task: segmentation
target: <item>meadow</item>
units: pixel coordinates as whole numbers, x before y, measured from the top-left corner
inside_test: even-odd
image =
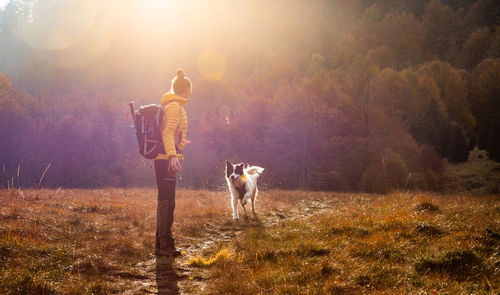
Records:
[[[500,199],[498,195],[440,194],[397,192],[382,195],[346,193],[271,190],[262,192],[257,201],[257,217],[242,218],[238,223],[232,219],[228,192],[179,190],[177,194],[174,229],[177,246],[183,249],[183,255],[175,259],[154,257],[154,239],[156,219],[156,189],[36,190],[0,190],[0,294],[496,294],[500,285]]]

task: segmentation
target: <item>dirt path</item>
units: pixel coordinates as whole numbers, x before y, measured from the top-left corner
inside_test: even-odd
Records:
[[[204,268],[187,265],[191,257],[202,255],[203,251],[214,249],[219,245],[226,243],[243,234],[247,233],[248,229],[261,227],[268,228],[277,224],[282,220],[301,218],[306,218],[315,214],[323,212],[339,204],[339,198],[320,199],[299,201],[299,205],[290,210],[271,209],[268,214],[255,218],[251,217],[237,222],[233,221],[230,215],[226,214],[222,223],[218,219],[205,223],[200,231],[201,235],[196,237],[182,237],[177,240],[185,253],[180,257],[174,259],[162,257],[158,259],[152,254],[144,261],[136,264],[136,272],[142,275],[133,281],[134,289],[124,294],[204,294],[209,272]]]

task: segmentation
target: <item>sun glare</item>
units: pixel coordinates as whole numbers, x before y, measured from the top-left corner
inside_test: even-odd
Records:
[[[226,70],[226,62],[225,58],[218,50],[214,49],[208,49],[203,52],[198,58],[197,65],[198,65],[198,69],[200,73],[205,79],[212,80],[218,80],[223,77]]]
[[[193,54],[192,62],[202,77],[208,80],[220,80],[226,75],[228,52],[219,50],[223,48],[243,46],[260,46],[261,38],[254,34],[263,26],[251,21],[251,15],[261,12],[249,10],[247,6],[238,2],[228,3],[223,1],[205,2],[201,1],[141,0],[120,1],[116,0],[103,1],[99,0],[65,0],[44,2],[43,9],[33,10],[34,17],[32,21],[28,21],[15,28],[16,34],[48,63],[59,67],[70,68],[83,66],[103,56],[112,43],[117,49],[112,56],[117,59],[126,60],[127,64],[139,64],[152,60],[174,60],[178,63],[190,63],[181,59],[188,51]],[[238,44],[232,44],[232,39],[250,35]],[[0,5],[5,5],[8,1],[0,0]]]
[[[7,5],[10,1],[11,0],[0,0],[0,10],[3,10]]]
[[[115,17],[114,4],[110,2],[101,2],[97,0],[80,1],[76,0],[50,2],[46,9],[39,11],[35,21],[26,23],[15,28],[17,35],[27,43],[42,60],[59,67],[69,68],[82,66],[94,60],[103,54],[109,46],[114,31]]]
[[[159,21],[168,16],[169,11],[171,11],[173,5],[171,1],[163,0],[150,0],[146,1],[138,1],[136,5],[137,5],[137,12],[143,16],[150,20]]]
[[[63,49],[73,44],[84,36],[90,29],[93,25],[96,17],[98,2],[95,0],[84,1],[72,0],[55,2],[49,9],[42,11],[36,21],[27,23],[17,29],[18,34],[33,48],[42,49]]]

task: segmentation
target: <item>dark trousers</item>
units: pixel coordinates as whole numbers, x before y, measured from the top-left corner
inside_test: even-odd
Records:
[[[175,171],[170,169],[170,162],[167,160],[155,160],[154,163],[157,183],[158,193],[157,220],[156,243],[156,250],[168,250],[175,249],[174,242],[171,229],[174,217],[175,201],[175,194],[176,178]]]

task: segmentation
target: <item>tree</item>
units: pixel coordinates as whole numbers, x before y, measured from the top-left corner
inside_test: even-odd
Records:
[[[439,0],[431,0],[425,7],[425,14],[423,15],[422,22],[424,32],[423,36],[424,36],[423,44],[425,52],[425,58],[428,60],[438,58],[444,61],[452,61],[456,53],[456,49],[459,26],[459,20],[451,8],[445,5],[441,4]]]
[[[446,136],[450,139],[448,141],[447,152],[448,156],[451,162],[463,162],[467,161],[470,149],[466,134],[461,125],[456,122],[452,122],[451,127],[451,133]]]
[[[476,123],[476,119],[470,111],[467,96],[468,91],[467,78],[467,72],[458,70],[449,65],[451,64],[434,61],[434,62],[423,64],[418,70],[419,73],[431,77],[439,89],[439,96],[445,106],[446,113],[448,114],[450,122],[455,121],[465,132],[465,141],[469,142],[473,141],[475,134],[474,130]],[[469,146],[469,150],[473,148],[473,146]]]
[[[489,56],[492,58],[500,58],[500,26],[497,26],[496,28],[490,49]]]
[[[372,95],[374,102],[385,109],[392,117],[398,120],[404,120],[409,109],[410,103],[410,97],[407,90],[407,86],[405,81],[400,74],[391,68],[389,68],[382,71],[375,79],[372,86]]]
[[[471,70],[485,58],[488,56],[490,48],[493,42],[493,37],[488,27],[483,27],[478,29],[471,33],[469,37],[466,41],[463,48],[463,53],[461,53],[462,59],[461,63],[466,69]]]
[[[383,20],[378,27],[378,31],[382,44],[388,47],[393,55],[392,56],[392,67],[398,70],[422,63],[423,58],[422,45],[424,34],[422,23],[415,19],[413,15],[408,13],[403,13],[398,15],[386,14]]]
[[[390,68],[393,64],[394,60],[393,56],[394,56],[393,52],[386,46],[382,45],[375,48],[376,49],[371,49],[367,54],[367,59],[370,63],[371,64],[376,66],[380,69]]]
[[[499,25],[500,25],[500,17],[499,19],[500,11],[500,3],[495,0],[477,0],[467,12],[465,19],[466,26],[474,30],[482,27],[487,26],[492,29]]]
[[[500,140],[498,134],[500,134],[500,61],[491,59],[486,59],[477,66],[471,76],[471,91],[469,95],[471,106],[471,110],[478,120],[477,128],[477,132],[479,136],[478,141],[479,148],[486,149],[489,155],[497,161],[500,161]]]
[[[409,129],[417,141],[423,144],[428,144],[433,146],[441,157],[446,157],[446,150],[442,144],[443,136],[447,130],[448,119],[444,105],[439,96],[439,89],[431,78],[425,75],[424,75],[419,78],[415,91],[412,104],[408,118]]]

